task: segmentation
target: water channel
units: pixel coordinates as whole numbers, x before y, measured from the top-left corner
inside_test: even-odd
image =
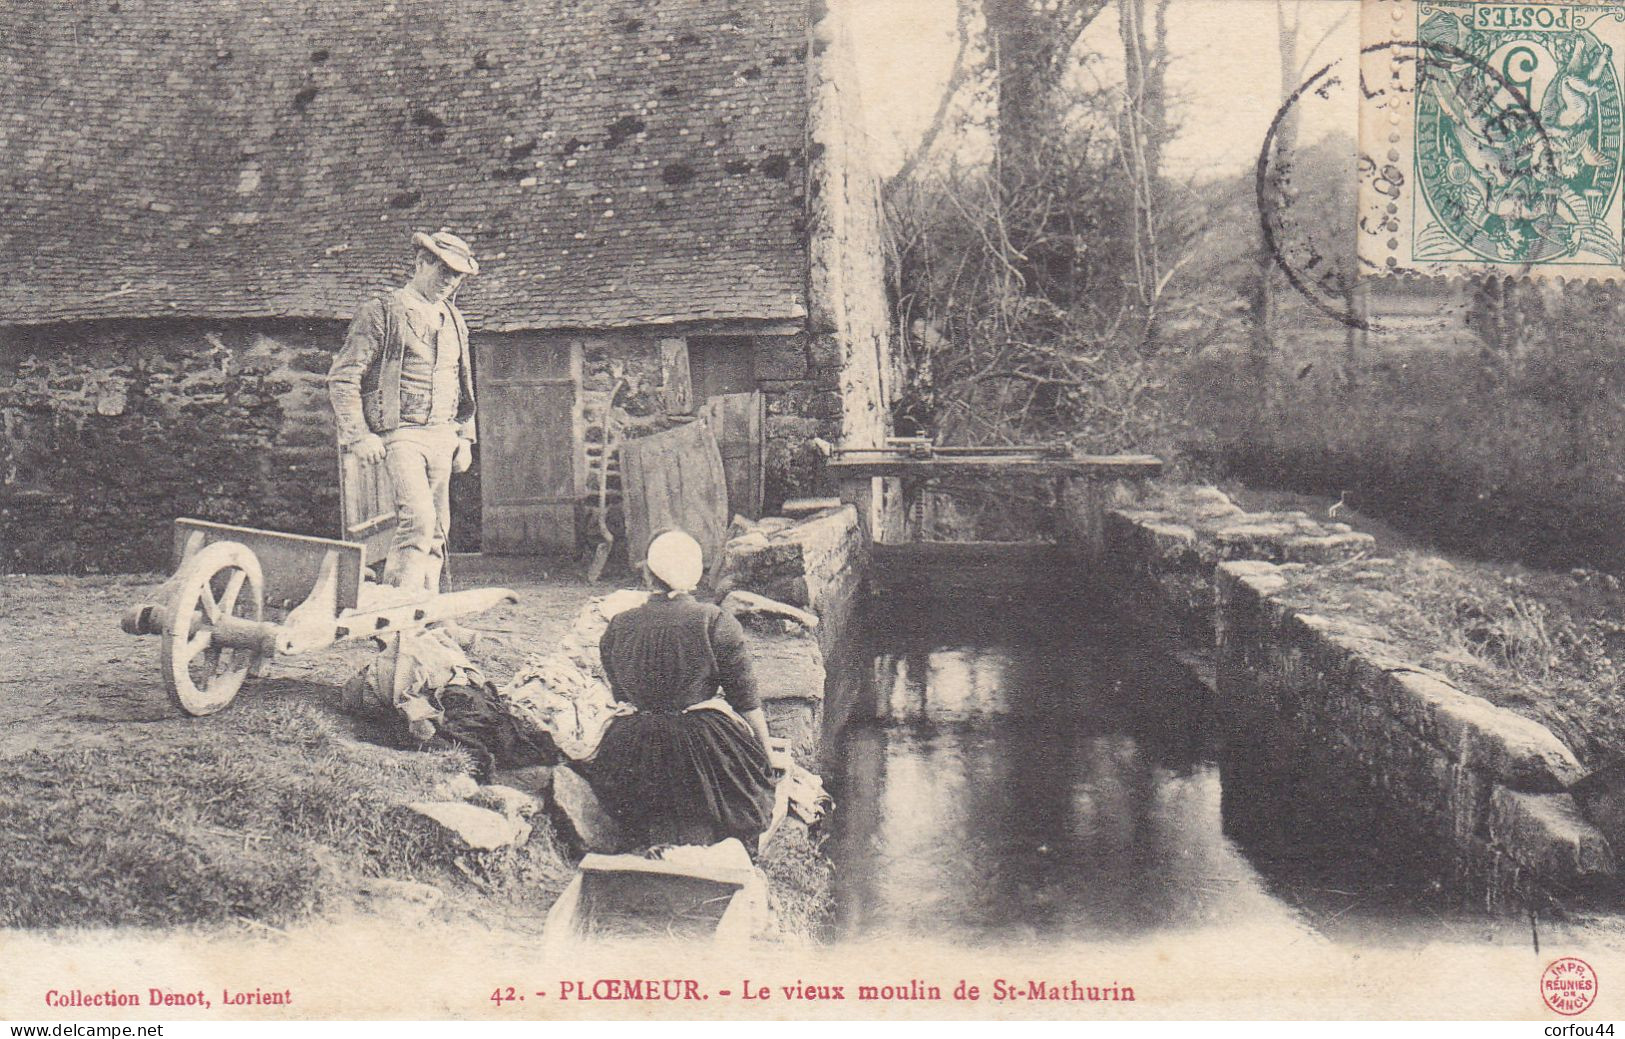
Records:
[[[1329,829],[1256,841],[1237,831],[1238,802],[1270,792],[1227,789],[1211,697],[1168,654],[1168,644],[1132,628],[1112,605],[1059,596],[1036,602],[1028,594],[979,601],[956,593],[950,600],[889,601],[854,627],[866,633],[844,674],[856,687],[853,709],[828,771],[838,803],[830,849],[836,866],[839,937],[918,936],[964,944],[1112,940],[1237,927],[1382,944],[1443,940],[1528,942],[1529,925],[1446,906],[1434,877],[1395,865],[1378,835]]]

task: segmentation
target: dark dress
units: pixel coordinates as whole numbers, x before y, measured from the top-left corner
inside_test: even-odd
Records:
[[[688,596],[655,596],[645,605],[613,617],[600,642],[600,655],[615,699],[635,705],[637,713],[613,721],[585,773],[600,801],[635,837],[657,843],[710,843],[732,835],[751,848],[772,817],[773,795],[768,759],[751,728],[725,713],[708,709],[684,713],[685,708],[716,696],[719,685],[728,704],[741,714],[761,706],[740,622],[715,605],[701,603]]]

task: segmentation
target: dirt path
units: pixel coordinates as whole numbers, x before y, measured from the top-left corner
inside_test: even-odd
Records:
[[[128,637],[118,625],[125,608],[149,594],[165,575],[75,577],[7,574],[0,579],[0,758],[37,748],[126,747],[163,738],[188,722],[168,700],[159,672],[159,639]],[[529,652],[548,649],[564,634],[582,606],[592,597],[612,590],[616,584],[587,585],[573,566],[560,575],[548,571],[546,563],[531,559],[454,558],[452,587],[460,589],[494,584],[514,588],[522,601],[467,620],[466,625],[486,633],[472,655],[498,684],[507,679]],[[265,679],[249,679],[238,702],[277,695],[327,700],[374,652],[371,643],[359,640],[319,653],[280,659]]]

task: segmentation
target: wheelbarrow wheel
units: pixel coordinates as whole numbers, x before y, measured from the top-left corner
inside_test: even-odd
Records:
[[[222,541],[208,544],[185,561],[176,577],[176,594],[167,609],[162,640],[161,661],[169,697],[184,712],[195,717],[210,714],[229,706],[260,655],[251,650],[214,644],[213,630],[226,616],[259,623],[263,616],[263,583],[260,562],[250,549],[237,542]]]

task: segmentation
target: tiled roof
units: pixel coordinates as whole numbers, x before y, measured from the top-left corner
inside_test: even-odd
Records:
[[[0,324],[135,316],[346,317],[373,288],[398,283],[410,266],[410,232],[448,227],[473,241],[484,269],[461,293],[471,323],[488,328],[591,328],[683,320],[801,317],[805,309],[804,187],[808,0],[104,0],[64,5],[52,0],[17,0],[0,30],[0,260]]]

